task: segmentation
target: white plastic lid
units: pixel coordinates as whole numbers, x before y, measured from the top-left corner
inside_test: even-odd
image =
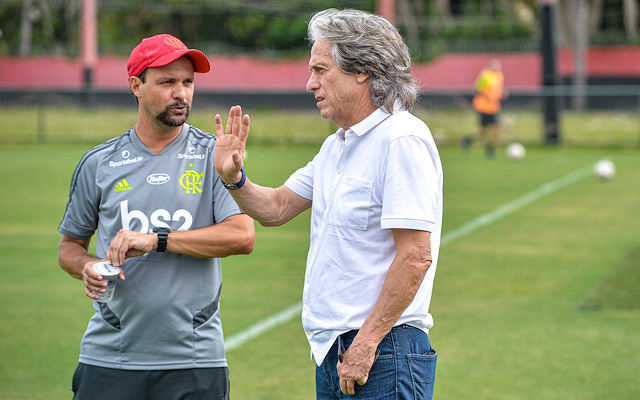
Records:
[[[101,275],[104,278],[118,276],[122,269],[116,266],[113,266],[107,262],[103,262],[99,262],[95,263],[92,267],[94,271]]]

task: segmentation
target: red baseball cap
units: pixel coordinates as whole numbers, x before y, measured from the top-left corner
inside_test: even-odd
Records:
[[[127,69],[129,77],[138,76],[147,68],[152,67],[160,67],[169,64],[183,56],[188,56],[192,62],[195,72],[204,73],[210,71],[210,64],[208,59],[205,54],[198,50],[188,48],[180,39],[168,34],[162,34],[143,39],[141,43],[132,50],[127,65]]]

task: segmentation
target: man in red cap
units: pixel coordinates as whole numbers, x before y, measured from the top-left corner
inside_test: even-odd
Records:
[[[131,91],[138,102],[139,113],[136,125],[127,132],[88,151],[78,165],[73,175],[67,208],[58,230],[62,235],[58,251],[58,263],[69,275],[83,281],[86,296],[92,299],[95,312],[82,339],[79,363],[71,382],[75,400],[229,399],[229,383],[219,306],[222,273],[220,258],[236,254],[249,254],[253,249],[255,231],[253,220],[241,211],[221,181],[214,167],[213,158],[216,136],[186,124],[193,98],[195,72],[204,73],[210,70],[209,60],[201,51],[187,48],[178,38],[164,34],[144,39],[132,52],[127,66]],[[102,296],[108,283],[92,268],[99,260],[121,268],[112,300],[106,302]],[[96,255],[89,254],[89,244],[96,234]]]
[[[152,37],[143,39],[141,43],[132,51],[127,66],[129,77],[138,76],[147,68],[164,66],[183,56],[188,56],[193,65],[195,72],[204,73],[208,72],[210,68],[209,60],[201,51],[193,49],[188,49],[186,45],[179,39],[168,34],[161,34]]]
[[[140,136],[147,136],[148,128],[154,129],[159,129],[159,133],[169,130],[174,135],[166,135],[162,134],[161,141],[155,145],[163,147],[177,136],[179,129],[188,117],[193,97],[194,85],[194,72],[205,73],[210,70],[209,59],[199,50],[189,49],[182,41],[168,34],[162,34],[145,39],[132,51],[127,66],[130,86],[133,94],[138,102],[145,101],[145,105],[141,105],[136,133]],[[166,89],[167,84],[158,85],[154,83],[145,86],[148,71],[152,73],[170,71],[175,72],[179,70],[187,75],[184,82],[178,82],[179,92],[163,90],[149,92],[144,89]],[[156,115],[149,115],[149,108],[150,104],[146,104],[146,100],[152,101],[154,107],[166,107]]]

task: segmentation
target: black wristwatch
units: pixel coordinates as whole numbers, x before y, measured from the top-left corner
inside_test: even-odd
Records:
[[[228,184],[223,181],[222,182],[222,178],[220,179],[226,189],[231,190],[235,190],[240,188],[245,184],[246,180],[246,174],[244,169],[242,167],[241,172],[242,174],[241,179],[238,183],[232,184]]]
[[[165,252],[166,250],[168,237],[168,233],[171,232],[171,228],[161,227],[157,227],[153,229],[153,233],[157,233],[157,238],[158,240],[156,252]]]

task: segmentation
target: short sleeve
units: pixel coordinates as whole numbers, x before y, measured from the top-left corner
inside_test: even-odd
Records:
[[[438,168],[439,163],[437,153],[432,152],[428,141],[418,136],[402,136],[391,141],[385,167],[383,202],[381,220],[381,229],[412,229],[428,231],[432,231],[435,225],[438,206],[438,193],[440,193],[440,172]]]
[[[88,154],[87,152],[76,168],[72,178],[67,206],[62,220],[59,226],[58,231],[63,234],[78,239],[86,239],[91,237],[94,233],[98,224],[98,217],[100,198],[100,193],[96,181],[97,161]]]
[[[315,162],[316,158],[314,156],[314,159],[301,168],[296,171],[285,181],[284,185],[298,195],[308,200],[312,200],[313,194],[313,186]]]

